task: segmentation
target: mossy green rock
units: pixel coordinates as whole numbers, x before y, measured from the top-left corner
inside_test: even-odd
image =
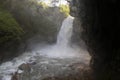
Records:
[[[16,21],[12,16],[11,14],[1,7],[0,8],[0,63],[7,60],[11,59],[13,57],[18,55],[17,51],[18,51],[19,46],[22,41],[22,37],[24,33],[24,32],[17,22]]]
[[[20,28],[19,24],[18,24],[14,18],[13,18],[11,14],[4,10],[0,9],[0,44],[7,42],[9,39],[9,41],[14,40],[20,40],[21,39],[21,35],[24,33],[22,29],[23,28]]]

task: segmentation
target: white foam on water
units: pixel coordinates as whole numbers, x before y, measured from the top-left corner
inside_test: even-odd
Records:
[[[74,48],[68,47],[70,46],[66,47],[68,46],[64,47],[66,46],[61,47],[61,46],[54,45],[52,46],[48,46],[42,49],[40,49],[40,52],[38,51],[41,55],[42,54],[47,57],[52,58],[64,58],[62,59],[67,58],[71,58],[80,57],[80,49],[78,48],[72,47]]]
[[[2,80],[11,80],[11,78],[12,74],[16,72],[18,70],[18,73],[20,73],[24,72],[17,69],[19,68],[17,67],[24,63],[29,63],[30,60],[35,60],[33,57],[36,55],[33,53],[24,53],[24,54],[20,56],[15,58],[12,60],[1,64],[0,67],[0,75],[4,76],[3,77]]]

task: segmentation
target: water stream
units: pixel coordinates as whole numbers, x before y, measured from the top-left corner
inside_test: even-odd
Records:
[[[55,45],[51,45],[41,46],[37,47],[37,49],[32,49],[34,50],[30,52],[26,52],[21,55],[22,56],[17,57],[10,61],[4,63],[0,65],[0,80],[11,80],[12,73],[13,73],[18,70],[18,71],[18,73],[23,73],[23,71],[18,69],[18,65],[19,66],[24,63],[30,63],[35,62],[38,64],[33,67],[33,68],[31,80],[38,80],[40,79],[39,75],[44,76],[49,74],[49,71],[51,75],[53,72],[54,76],[56,73],[56,75],[62,73],[60,72],[65,73],[65,69],[64,71],[63,66],[64,66],[77,62],[84,62],[85,64],[89,64],[90,57],[87,51],[85,51],[81,49],[77,46],[70,46],[70,41],[72,34],[73,26],[72,28],[74,18],[72,16],[68,16],[63,22],[60,30],[57,37],[57,43]],[[57,71],[55,74],[54,69],[56,69]],[[38,69],[40,69],[39,72],[38,71],[37,73]],[[48,69],[44,68],[47,67],[48,67]],[[37,78],[38,76],[38,79],[33,79],[36,78]],[[58,70],[59,68],[61,70]],[[44,73],[42,72],[43,70],[44,72]],[[45,67],[40,67],[43,66]],[[67,66],[66,69],[67,71]],[[26,80],[28,79],[23,79]],[[34,72],[34,76],[33,74]],[[29,78],[28,80],[30,80]]]
[[[69,44],[72,34],[73,26],[72,28],[73,24],[74,17],[69,16],[69,17],[66,18],[63,22],[60,30],[57,37],[57,44],[55,45],[63,47],[64,46],[65,47],[69,46]]]

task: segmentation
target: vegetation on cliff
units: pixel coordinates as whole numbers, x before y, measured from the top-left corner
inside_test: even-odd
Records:
[[[0,9],[0,44],[5,43],[8,41],[10,41],[14,40],[12,41],[16,40],[20,40],[22,35],[23,35],[24,32],[20,26],[12,16],[10,13],[5,10],[4,11],[1,7]]]
[[[37,41],[42,42],[42,41],[46,42],[50,42],[51,43],[56,41],[57,31],[58,33],[59,27],[60,27],[62,22],[65,17],[66,16],[62,13],[60,11],[58,7],[51,7],[47,8],[47,5],[43,3],[42,4],[38,4],[35,0],[21,0],[23,1],[15,0],[1,0],[0,3],[0,54],[1,52],[0,58],[0,62],[2,62],[19,55],[20,54],[28,48],[29,42],[32,43],[36,42]],[[21,47],[20,45],[22,45],[22,49]],[[32,39],[35,38],[34,40]],[[37,40],[36,38],[37,36]]]
[[[69,5],[65,5],[61,4],[60,7],[60,11],[66,15],[64,16],[69,16],[70,10]]]
[[[18,48],[21,42],[22,42],[22,38],[24,33],[23,29],[21,28],[19,24],[12,15],[11,13],[10,13],[1,6],[0,7],[0,54],[1,52],[0,57],[0,63],[10,59],[15,56],[17,55]]]
[[[49,7],[45,2],[39,2],[41,3],[37,3],[44,8],[42,9],[47,9]]]

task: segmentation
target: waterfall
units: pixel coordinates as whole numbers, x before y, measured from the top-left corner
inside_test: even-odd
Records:
[[[76,53],[75,55],[76,51],[77,51],[79,50],[75,50],[78,48],[75,49],[71,48],[69,44],[71,39],[73,27],[73,23],[74,17],[70,16],[68,16],[63,22],[59,32],[57,36],[57,43],[56,44],[51,46],[52,45],[45,47],[47,48],[43,48],[42,51],[41,49],[39,53],[42,53],[49,57],[60,58],[71,58],[76,57]]]
[[[73,20],[75,19],[71,16],[70,16],[66,18],[63,22],[60,30],[57,37],[57,44],[55,45],[63,47],[65,46],[68,46],[69,43],[72,35],[73,26],[72,28],[73,24]]]
[[[24,71],[18,69],[19,66],[24,63],[30,63],[36,61],[37,64],[43,65],[43,63],[52,64],[53,65],[53,63],[51,63],[48,61],[53,60],[57,63],[56,64],[60,62],[60,66],[57,65],[59,67],[62,65],[67,64],[69,63],[67,62],[62,61],[62,63],[61,62],[60,60],[69,60],[67,61],[72,60],[73,62],[73,58],[75,62],[78,57],[79,61],[88,62],[89,62],[90,58],[88,54],[87,51],[84,51],[79,48],[81,47],[75,46],[73,47],[69,46],[70,41],[72,34],[73,26],[72,28],[74,18],[72,16],[68,16],[63,22],[60,30],[57,37],[57,43],[55,45],[51,45],[47,44],[48,45],[44,46],[41,44],[40,45],[42,46],[36,47],[38,48],[34,50],[34,49],[30,52],[26,52],[10,61],[3,63],[0,65],[0,80],[11,80],[11,76],[12,76],[11,74],[16,72],[17,70],[19,74],[20,72],[20,74],[24,72]],[[52,68],[47,68],[48,66],[45,64],[46,67],[46,71],[51,69]],[[36,65],[38,68],[40,67]],[[87,54],[85,54],[86,52]],[[54,65],[55,67],[56,65]]]

